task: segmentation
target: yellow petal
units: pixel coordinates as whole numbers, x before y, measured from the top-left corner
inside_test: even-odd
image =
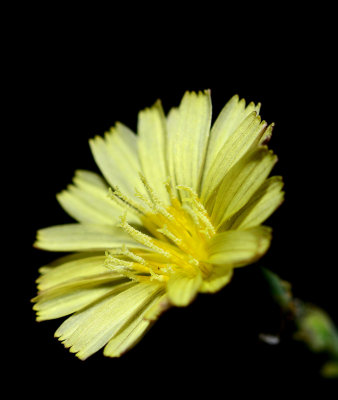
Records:
[[[37,240],[34,246],[41,249],[52,251],[83,251],[104,250],[119,247],[123,245],[140,248],[138,247],[144,247],[132,239],[121,228],[104,225],[83,224],[65,224],[42,229],[37,232]]]
[[[250,149],[254,148],[258,144],[266,129],[267,125],[265,121],[261,122],[261,118],[254,112],[253,112],[245,118],[245,119],[229,137],[216,155],[210,162],[210,169],[205,173],[202,186],[201,200],[205,203],[208,201],[209,197],[212,196],[214,191],[228,172]]]
[[[148,320],[153,321],[157,320],[162,313],[170,308],[170,302],[167,294],[164,294],[148,309],[144,315],[144,319]]]
[[[133,322],[129,324],[128,328],[124,329],[121,333],[111,339],[105,347],[104,350],[104,355],[108,357],[119,357],[123,354],[128,350],[135,346],[142,338],[154,322],[147,320],[143,319],[142,315],[134,319]]]
[[[160,102],[158,100],[152,108],[148,108],[140,112],[138,118],[138,150],[144,176],[154,190],[155,189],[161,200],[167,205],[169,204],[169,196],[164,184],[167,181],[168,175],[165,152],[166,144],[166,122],[163,110]]]
[[[204,293],[214,293],[218,291],[225,286],[225,285],[229,283],[233,275],[233,269],[229,267],[223,268],[220,266],[214,266],[214,268],[212,272],[208,278],[204,279],[201,286],[199,290],[199,292]]]
[[[140,312],[124,325],[121,329],[107,344],[104,349],[104,355],[110,357],[118,357],[137,344],[154,323],[154,320],[145,319],[145,314],[158,303],[161,297],[160,292],[155,296],[150,298],[149,303],[146,303],[144,307]]]
[[[108,196],[108,187],[102,178],[96,174],[88,171],[76,171],[74,179],[74,185],[69,185],[68,188],[57,195],[57,199],[66,212],[79,222],[88,223],[112,225],[116,225],[120,216],[126,211]],[[127,215],[127,220],[132,223],[140,223],[139,217],[129,211]]]
[[[117,124],[110,132],[106,133],[104,138],[97,136],[89,141],[94,158],[102,173],[110,185],[115,188],[117,186],[121,191],[130,196],[134,196],[136,188],[142,193],[146,194],[145,190],[139,178],[139,174],[141,171],[141,167],[138,156],[137,149],[137,136],[125,126],[121,124]]]
[[[277,157],[265,147],[261,147],[249,153],[238,162],[227,174],[222,181],[213,200],[213,205],[211,213],[211,220],[215,227],[219,230],[226,220],[232,216],[246,204],[252,196],[265,180],[271,171],[277,160]],[[207,203],[207,208],[209,208],[209,213],[211,207]]]
[[[270,244],[271,236],[271,229],[264,226],[260,226],[247,230],[239,231],[241,230],[227,231],[215,235],[210,241],[208,248],[209,257],[208,258],[208,262],[212,264],[227,265],[231,265],[235,267],[243,266],[256,261],[266,252]]]
[[[69,281],[102,274],[107,272],[107,268],[104,266],[105,256],[102,251],[99,253],[78,253],[62,257],[46,266],[40,268],[39,271],[41,274],[37,281],[39,291],[43,291],[51,288],[51,287],[63,284]]]
[[[183,273],[177,272],[169,278],[167,285],[168,296],[171,303],[175,306],[181,307],[186,306],[193,301],[201,285],[202,281],[201,274],[191,275],[187,275]]]
[[[66,320],[59,328],[55,334],[71,352],[76,353],[77,357],[83,360],[90,356],[104,346],[131,318],[135,317],[144,306],[161,288],[157,284],[135,283],[126,283],[126,290],[121,289],[114,291],[84,310],[78,312]]]
[[[227,141],[231,140],[231,137],[239,126],[245,119],[249,115],[255,111],[258,115],[260,108],[260,104],[256,105],[252,102],[246,107],[246,103],[244,99],[239,100],[238,95],[235,95],[228,101],[217,118],[211,130],[204,173],[206,177],[214,160]]]
[[[41,292],[39,295],[32,300],[35,304],[33,309],[37,311],[37,321],[52,319],[62,317],[77,311],[97,300],[111,291],[115,286],[123,284],[129,280],[127,278],[108,272],[103,274],[80,279],[57,286]]]
[[[96,195],[101,195],[107,193],[108,187],[106,181],[99,175],[91,171],[79,169],[75,171],[75,175],[73,179],[74,183],[80,188],[88,192],[92,192]]]
[[[227,221],[224,227],[226,229],[247,229],[261,224],[277,209],[284,200],[283,183],[282,178],[278,176],[274,176],[264,182],[244,207],[237,212],[234,216]]]
[[[167,118],[168,142],[167,154],[168,158],[168,164],[172,185],[182,185],[190,187],[198,194],[205,160],[211,121],[211,107],[210,92],[206,91],[202,93],[186,92],[179,107],[175,109],[171,110]]]

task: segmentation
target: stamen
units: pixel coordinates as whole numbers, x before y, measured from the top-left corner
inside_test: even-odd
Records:
[[[165,263],[166,267],[162,268],[162,271],[166,273],[169,273],[170,274],[175,272],[175,265],[170,264],[166,264]]]
[[[129,278],[135,281],[141,281],[147,278],[138,274],[152,274],[150,268],[144,266],[138,263],[122,260],[118,258],[114,257],[106,251],[106,259],[104,263],[105,267],[113,271]]]
[[[104,263],[104,266],[109,269],[126,277],[132,280],[138,280],[136,276],[131,267],[133,263],[129,263],[125,261],[117,259],[108,255]]]
[[[162,281],[162,282],[166,280],[166,277],[165,276],[156,274],[152,269],[149,269],[149,271],[151,275],[150,279],[151,281],[155,279],[155,280]]]
[[[105,261],[105,264],[108,268],[113,269],[117,269],[114,267],[121,267],[121,269],[125,270],[126,268],[130,270],[133,270],[134,263],[129,261],[122,260],[113,256],[109,254],[108,255]]]
[[[169,176],[165,183],[164,184],[167,191],[172,202],[174,201],[172,200],[177,198],[176,197],[173,193],[172,187],[170,183],[170,179]]]
[[[200,226],[200,223],[197,215],[192,208],[185,204],[181,206],[183,207],[182,208],[191,218],[192,219],[195,226],[198,227]],[[188,202],[188,199],[187,200]]]
[[[201,272],[206,277],[210,271],[210,266],[198,260],[205,260],[205,242],[216,233],[207,212],[195,191],[186,186],[178,185],[174,188],[170,185],[169,179],[164,183],[170,199],[170,205],[164,204],[158,194],[152,188],[144,176],[140,173],[140,179],[145,189],[140,192],[136,188],[136,197],[142,201],[131,199],[120,191],[118,187],[109,191],[111,198],[127,209],[132,209],[140,214],[144,227],[148,229],[149,234],[142,233],[127,222],[127,211],[121,216],[119,226],[131,237],[139,243],[147,248],[143,251],[138,249],[129,249],[124,245],[118,249],[112,249],[107,252],[105,264],[109,269],[138,281],[149,280],[156,280],[163,282],[169,279],[171,275],[179,271]],[[179,197],[175,195],[177,189]]]
[[[147,211],[141,204],[137,203],[121,192],[119,188],[117,186],[113,189],[109,188],[109,194],[113,200],[117,201],[119,205],[123,205],[125,208],[130,209],[137,212],[138,214],[143,215],[147,213]]]
[[[198,260],[193,257],[194,256],[189,255],[189,264],[193,265],[194,266],[199,266],[199,264],[200,264]]]
[[[122,247],[122,254],[128,257],[136,262],[145,266],[149,267],[149,263],[147,263],[145,259],[139,256],[128,250],[126,246],[124,244]]]
[[[163,234],[167,237],[177,245],[179,246],[182,243],[182,239],[178,238],[171,232],[169,230],[167,227],[167,225],[165,225],[161,228],[157,229],[157,231]]]
[[[170,220],[174,220],[174,217],[168,212],[163,204],[160,199],[157,193],[152,189],[144,176],[140,173],[140,178],[150,197],[152,201],[152,205],[155,210],[159,213],[166,217],[166,218]]]
[[[148,214],[150,209],[151,212],[157,213],[155,212],[157,211],[152,201],[146,197],[145,196],[145,195],[140,192],[136,188],[135,192],[135,196],[141,200],[149,207],[149,211],[148,209],[147,212]]]
[[[207,210],[205,209],[203,205],[200,201],[197,194],[189,187],[183,186],[184,185],[179,185],[176,187],[180,190],[184,190],[188,192],[191,195],[190,200],[186,199],[187,202],[191,202],[193,205],[197,214],[199,219],[202,221],[206,228],[210,231],[212,235],[216,234],[215,228],[212,224],[209,219]]]
[[[137,241],[145,246],[150,248],[156,252],[166,257],[166,258],[170,258],[171,256],[170,254],[154,244],[153,239],[149,236],[140,232],[132,227],[126,220],[126,215],[125,215],[121,217],[121,223],[118,225],[127,233],[133,238]]]
[[[105,256],[108,257],[111,255],[123,255],[122,249],[120,248],[113,248],[115,249],[110,249],[105,251]]]

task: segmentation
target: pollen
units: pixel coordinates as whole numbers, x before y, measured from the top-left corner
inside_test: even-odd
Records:
[[[135,196],[142,202],[139,204],[130,199],[119,190],[110,191],[110,195],[117,201],[122,201],[128,207],[137,208],[140,214],[143,226],[147,229],[149,233],[144,233],[127,222],[126,214],[121,217],[119,226],[132,238],[142,245],[142,249],[127,249],[125,245],[121,249],[106,253],[106,266],[110,269],[139,281],[147,279],[165,282],[174,274],[181,272],[196,274],[201,273],[203,277],[208,277],[213,267],[206,262],[207,256],[206,244],[217,233],[208,215],[198,196],[191,188],[183,186],[176,186],[178,196],[174,195],[169,182],[165,183],[170,199],[170,205],[163,204],[157,194],[150,186],[144,176],[139,176],[146,190],[147,195],[136,191]]]

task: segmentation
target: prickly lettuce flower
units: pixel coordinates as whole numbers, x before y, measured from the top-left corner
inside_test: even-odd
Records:
[[[273,128],[258,116],[260,105],[249,104],[235,96],[227,103],[211,128],[211,106],[210,91],[185,94],[178,108],[173,108],[166,117],[160,102],[140,112],[138,118],[137,135],[119,122],[103,137],[96,137],[90,141],[91,150],[104,178],[92,172],[82,170],[76,171],[73,183],[56,197],[62,206],[78,223],[48,227],[39,231],[35,246],[43,250],[74,252],[41,269],[38,281],[39,295],[33,299],[38,321],[47,320],[72,315],[62,323],[54,335],[81,359],[85,359],[103,347],[105,356],[118,357],[137,343],[162,312],[172,306],[188,306],[198,293],[214,293],[230,282],[234,269],[256,262],[267,251],[271,238],[271,229],[261,225],[283,201],[282,177],[268,177],[276,161],[276,157],[266,146]]]

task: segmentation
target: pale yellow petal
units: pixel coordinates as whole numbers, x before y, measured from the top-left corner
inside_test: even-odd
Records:
[[[225,221],[233,215],[245,205],[249,201],[251,197],[262,184],[268,176],[277,160],[277,157],[265,147],[261,147],[249,153],[236,164],[233,167],[224,178],[217,190],[217,193],[212,200],[213,205],[207,203],[207,208],[211,216],[211,220],[218,231],[221,228]]]
[[[140,311],[149,300],[158,293],[160,288],[157,284],[135,283],[126,283],[126,290],[116,291],[106,295],[104,298],[67,319],[59,328],[55,334],[71,352],[76,353],[77,357],[84,360],[104,346],[114,335],[118,333],[123,326]]]
[[[52,251],[87,251],[104,250],[112,248],[120,247],[124,245],[138,248],[143,246],[136,242],[120,228],[106,225],[82,224],[65,224],[42,229],[37,232],[37,241],[35,242],[34,246],[41,249]]]
[[[147,320],[143,319],[142,315],[136,318],[128,327],[119,334],[111,339],[105,347],[104,350],[104,355],[108,357],[119,357],[138,343],[153,324],[154,322]]]
[[[283,183],[282,178],[278,176],[274,176],[265,181],[255,193],[244,207],[238,211],[235,215],[227,221],[224,227],[226,229],[247,229],[261,224],[277,209],[284,200]]]
[[[108,188],[108,186],[105,180],[98,174],[91,171],[78,169],[75,173],[73,180],[78,187],[94,193],[96,195],[106,195]]]
[[[212,163],[227,141],[231,140],[231,137],[238,127],[245,119],[249,115],[255,111],[258,115],[260,108],[260,104],[256,105],[252,102],[246,107],[246,103],[244,99],[239,100],[239,96],[235,95],[228,101],[217,118],[211,130],[204,173],[204,175],[207,175]]]
[[[184,96],[179,107],[175,109],[171,110],[167,118],[168,142],[168,164],[171,180],[173,185],[182,185],[190,187],[198,194],[199,191],[206,154],[211,122],[211,107],[210,92],[206,91],[202,93],[187,92]]]
[[[229,267],[224,267],[215,265],[211,274],[207,278],[203,280],[202,284],[198,292],[205,293],[214,293],[222,289],[225,285],[229,283],[233,275],[233,268]]]
[[[179,307],[186,306],[191,303],[197,294],[202,282],[202,277],[200,273],[193,275],[189,275],[179,272],[177,272],[169,278],[167,285],[167,289],[169,300],[173,305]]]
[[[154,320],[145,319],[145,314],[156,305],[157,305],[161,298],[161,293],[157,293],[154,297],[150,297],[149,302],[145,304],[142,310],[131,318],[111,340],[107,344],[104,349],[104,355],[110,357],[119,357],[138,343],[149,329],[154,323]]]
[[[46,266],[40,268],[39,271],[41,274],[37,281],[39,291],[43,291],[55,286],[63,284],[69,281],[102,274],[107,272],[107,267],[104,266],[104,262],[106,257],[103,251],[99,253],[78,253],[62,257]]]
[[[113,290],[115,286],[123,284],[129,280],[126,278],[110,272],[106,272],[106,273],[94,276],[74,280],[40,292],[32,301],[36,303],[33,308],[33,309],[37,311],[37,321],[53,319],[65,316],[75,312],[92,303]]]
[[[175,129],[178,124],[179,116],[179,112],[178,108],[172,108],[169,113],[166,120],[167,124],[167,137],[166,156],[168,172],[173,194],[178,195],[178,192],[176,188],[177,182],[175,171],[175,167],[176,157],[175,153],[176,151],[176,138]]]
[[[271,230],[265,226],[261,226],[241,231],[242,230],[225,231],[214,236],[210,241],[208,248],[209,257],[208,258],[208,262],[212,264],[225,265],[231,265],[235,267],[243,266],[255,262],[266,252],[269,247],[271,239]]]
[[[244,119],[244,120],[229,137],[212,160],[210,162],[210,166],[207,172],[205,172],[202,186],[201,199],[205,204],[228,172],[248,151],[258,145],[267,128],[267,125],[265,121],[261,122],[261,118],[254,111]]]
[[[93,323],[93,318],[95,318],[95,313],[105,309],[107,310],[110,304],[116,301],[115,298],[133,288],[138,284],[134,282],[130,281],[119,285],[117,285],[104,296],[89,306],[77,312],[63,322],[56,331],[54,336],[58,338],[68,348],[70,347],[70,352],[75,352],[79,351],[72,347],[75,342],[81,343],[81,338],[86,333],[86,329],[90,327],[90,324],[94,325],[93,328],[95,328],[96,323]],[[109,337],[100,347],[104,346],[110,338]],[[109,322],[113,323],[114,319],[110,318]],[[98,321],[100,324],[100,315],[96,314],[99,318]],[[82,345],[85,346],[85,339]],[[113,314],[113,310],[111,310],[111,314]]]
[[[138,148],[143,174],[150,185],[156,192],[161,200],[165,204],[169,204],[169,196],[164,184],[168,178],[168,174],[166,162],[166,121],[162,107],[160,102],[158,100],[153,107],[145,109],[139,113],[138,120]]]
[[[142,170],[138,156],[137,143],[137,136],[125,126],[121,124],[115,124],[117,125],[105,134],[104,138],[97,136],[89,141],[94,158],[102,173],[108,182],[113,188],[118,187],[121,191],[129,196],[134,196],[136,189],[143,193],[146,193],[144,188],[139,178],[139,174]]]
[[[260,139],[259,144],[262,145],[266,145],[270,140],[272,136],[273,131],[275,124],[273,123],[271,124],[270,124],[264,132]]]
[[[76,171],[74,179],[74,185],[69,185],[68,188],[57,195],[57,199],[66,212],[79,222],[88,223],[112,225],[116,225],[120,216],[125,213],[125,208],[123,208],[110,198],[108,194],[108,188],[103,179],[96,174],[88,171]],[[139,223],[140,221],[136,214],[128,210],[127,215],[128,221],[132,223]]]
[[[144,319],[151,321],[153,321],[157,320],[162,313],[170,308],[171,305],[167,294],[164,294],[148,309],[144,315]]]

